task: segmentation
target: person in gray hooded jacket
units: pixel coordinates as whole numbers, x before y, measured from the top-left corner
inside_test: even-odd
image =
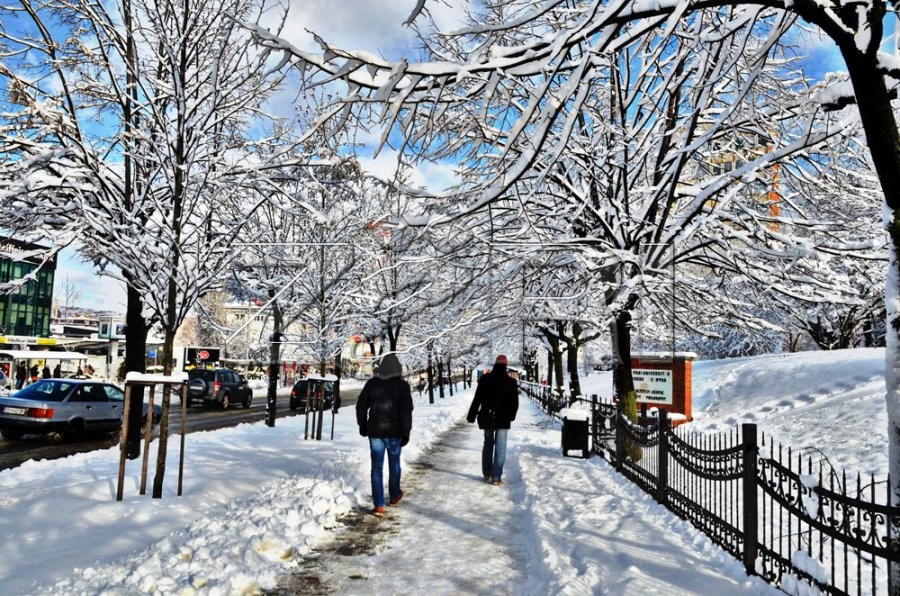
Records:
[[[388,482],[390,506],[396,506],[404,495],[400,487],[401,470],[400,465],[401,448],[408,443],[411,429],[413,408],[410,385],[402,378],[402,367],[396,355],[392,353],[384,356],[374,377],[367,381],[357,400],[356,412],[360,435],[369,438],[371,461],[371,477],[374,515],[382,517],[384,510],[383,464],[386,451],[388,456],[389,477]]]

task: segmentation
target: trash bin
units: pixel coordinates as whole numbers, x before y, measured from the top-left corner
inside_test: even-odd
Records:
[[[587,417],[576,416],[573,417],[563,416],[562,421],[562,452],[563,456],[572,456],[569,452],[576,451],[581,451],[581,458],[588,458],[590,454],[589,445],[589,426]]]

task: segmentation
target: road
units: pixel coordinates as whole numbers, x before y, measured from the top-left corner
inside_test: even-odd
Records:
[[[49,436],[27,436],[15,441],[0,438],[0,470],[15,468],[28,460],[56,459],[66,457],[73,454],[108,448],[118,443],[118,435],[102,435],[90,436],[80,441],[69,443],[63,441],[56,435]],[[244,409],[240,406],[232,407],[227,410],[222,410],[214,406],[191,406],[187,412],[187,433],[212,430],[244,423],[264,420],[266,416],[266,396],[264,392],[255,391],[251,408]],[[291,412],[289,408],[289,389],[283,389],[278,392],[276,403],[276,417],[281,418],[289,416],[302,415],[302,411]],[[341,410],[352,408],[361,389],[346,389],[341,391]],[[180,433],[180,409],[170,412],[169,423],[170,435]]]

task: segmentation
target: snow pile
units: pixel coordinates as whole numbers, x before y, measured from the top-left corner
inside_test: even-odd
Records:
[[[273,429],[261,421],[187,436],[183,497],[176,497],[178,450],[170,443],[164,499],[138,495],[141,460],[127,462],[124,502],[115,502],[118,448],[27,464],[0,473],[0,585],[10,594],[154,593],[159,594],[249,594],[275,589],[278,580],[298,570],[299,559],[332,534],[338,516],[355,508],[370,508],[368,440],[359,436],[351,406],[337,414],[334,441],[306,441],[302,415],[278,420]],[[411,484],[408,498],[383,521],[399,529],[374,556],[361,556],[365,585],[345,573],[327,579],[355,593],[383,585],[388,592],[398,576],[427,591],[430,581],[441,587],[431,593],[484,592],[498,581],[456,574],[467,562],[444,556],[445,552],[484,552],[484,543],[505,544],[504,559],[517,562],[508,578],[516,593],[775,593],[692,527],[663,508],[596,457],[586,460],[561,457],[559,423],[545,416],[525,399],[510,434],[510,450],[502,488],[484,484],[480,477],[480,432],[463,421],[472,396],[470,390],[427,405],[427,396],[417,396],[412,439],[403,452],[405,474],[419,461],[418,488]],[[764,431],[791,445],[814,445],[852,470],[857,462],[883,473],[887,466],[882,350],[854,350],[694,363],[695,429],[715,431],[743,421],[756,421]],[[609,373],[584,379],[588,390],[608,397]],[[804,561],[802,569],[821,577],[816,561]],[[493,569],[488,561],[472,561],[468,569]],[[439,546],[422,551],[421,538],[426,535]],[[480,507],[488,508],[487,522],[479,521]]]
[[[807,352],[693,362],[693,421],[685,430],[701,432],[727,431],[746,423],[756,423],[761,434],[794,450],[808,453],[815,459],[824,457],[836,468],[855,473],[882,475],[887,474],[887,419],[884,376],[885,351],[882,347],[820,352]],[[611,371],[590,376],[582,385],[587,393],[609,398],[612,385]]]
[[[296,556],[304,554],[334,526],[336,517],[356,506],[369,507],[368,441],[358,435],[353,408],[344,408],[336,418],[335,441],[304,440],[304,416],[278,419],[273,429],[261,421],[218,431],[189,434],[186,443],[183,497],[177,497],[178,443],[170,443],[163,499],[155,500],[138,494],[141,460],[127,462],[124,502],[114,502],[119,454],[116,447],[48,462],[31,462],[0,474],[0,500],[5,510],[0,529],[6,538],[0,545],[0,580],[5,592],[58,594],[115,592],[234,594],[252,593],[273,588],[277,577],[288,573],[296,564]],[[414,416],[414,431],[404,453],[404,461],[416,456],[434,439],[463,416],[469,404],[468,398],[443,399],[432,406],[418,399]],[[158,442],[153,441],[148,484],[152,484]],[[330,434],[330,421],[326,420],[323,435]],[[40,574],[35,573],[34,561],[41,561]],[[45,486],[54,485],[54,492],[47,496]]]

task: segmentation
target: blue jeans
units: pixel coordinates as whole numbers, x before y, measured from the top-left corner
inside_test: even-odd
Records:
[[[388,458],[389,480],[389,491],[390,499],[394,500],[399,496],[401,472],[400,460],[401,450],[401,438],[377,438],[369,437],[371,460],[371,474],[372,494],[375,507],[383,507],[385,503],[384,496],[383,467],[385,453],[387,450]]]
[[[501,480],[503,469],[505,463],[507,447],[507,438],[509,429],[484,429],[484,441],[482,453],[482,469],[484,478],[491,477],[492,481],[497,481]]]

